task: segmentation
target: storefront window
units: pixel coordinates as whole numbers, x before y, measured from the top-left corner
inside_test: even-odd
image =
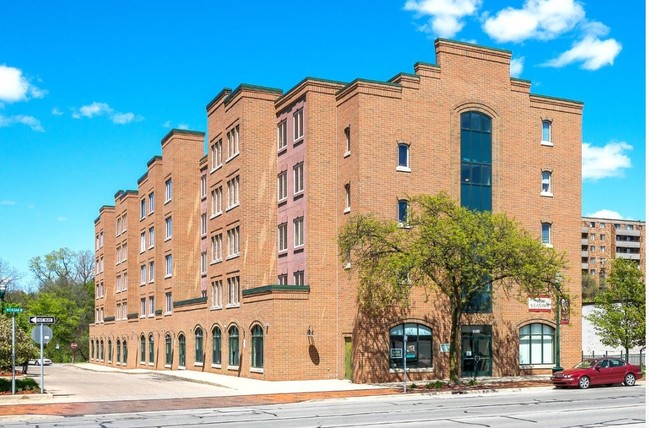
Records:
[[[395,326],[390,329],[390,345],[391,349],[404,349],[404,331],[406,338],[406,348],[406,368],[432,368],[432,332],[430,328],[420,324],[409,323]],[[391,351],[390,368],[403,368],[403,357],[399,358],[392,358],[393,354]]]
[[[521,365],[538,364],[554,364],[554,339],[555,329],[547,325],[538,323],[528,325],[519,329],[519,359]]]

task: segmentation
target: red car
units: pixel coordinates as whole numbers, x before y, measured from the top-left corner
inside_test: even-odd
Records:
[[[555,387],[577,387],[585,389],[592,385],[612,385],[622,383],[627,386],[633,386],[642,376],[641,368],[636,365],[630,364],[619,358],[604,357],[584,360],[572,368],[557,372],[552,375],[552,382]]]

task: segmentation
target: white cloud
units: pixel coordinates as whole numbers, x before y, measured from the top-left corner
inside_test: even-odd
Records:
[[[124,113],[116,112],[111,106],[106,103],[98,102],[92,102],[94,103],[82,107],[72,113],[72,117],[76,119],[80,119],[83,117],[90,118],[106,115],[113,123],[120,124],[127,124],[134,121],[141,121],[143,117],[137,116],[131,112]]]
[[[6,116],[0,115],[0,127],[7,127],[11,126],[15,124],[20,124],[28,126],[34,131],[41,132],[45,132],[39,120],[32,116],[20,115]]]
[[[418,28],[422,31],[434,34],[446,38],[454,37],[463,28],[464,23],[461,18],[474,14],[480,5],[482,0],[408,0],[404,6],[404,10],[416,12],[418,17],[425,16],[430,16],[429,23]]]
[[[571,63],[576,62],[582,63],[581,68],[588,70],[596,70],[606,65],[612,65],[616,57],[622,49],[622,45],[614,39],[601,40],[591,36],[587,36],[578,42],[569,50],[563,53],[559,56],[546,62],[544,65],[552,67],[562,67]]]
[[[11,206],[16,205],[16,202],[11,200],[0,200],[0,205],[7,206]]]
[[[613,141],[602,147],[597,147],[593,146],[589,143],[582,143],[582,178],[585,180],[598,180],[604,178],[623,176],[625,169],[631,168],[631,160],[625,152],[632,150],[632,146],[624,142],[617,142]]]
[[[493,17],[488,17],[483,24],[483,29],[493,39],[499,42],[521,42],[527,39],[549,40],[555,38],[561,34],[572,29],[586,17],[582,5],[573,0],[527,0],[524,4],[522,10],[509,7],[500,11]]]
[[[16,68],[4,65],[0,65],[0,102],[14,102],[27,100],[33,98],[40,98],[44,96],[46,91],[40,89],[30,83],[27,78],[24,77],[21,70]]]
[[[592,214],[587,215],[587,217],[601,218],[608,219],[623,219],[623,216],[620,214],[618,212],[606,209],[602,209]]]
[[[519,57],[521,58],[512,58],[510,64],[510,75],[514,77],[519,77],[522,73],[524,66],[524,57]]]
[[[53,114],[51,115],[59,116],[63,115],[63,112],[57,108],[55,108],[57,107],[53,108],[51,112]]]

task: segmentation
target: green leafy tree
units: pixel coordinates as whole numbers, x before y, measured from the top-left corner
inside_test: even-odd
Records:
[[[565,257],[540,243],[518,224],[504,215],[468,210],[460,206],[445,193],[434,196],[422,195],[409,199],[408,225],[399,225],[396,221],[379,218],[371,214],[360,214],[349,219],[339,234],[339,247],[343,263],[351,262],[358,273],[358,301],[360,309],[370,316],[380,317],[384,311],[397,307],[408,309],[412,287],[421,287],[426,293],[441,292],[450,310],[450,346],[449,363],[451,380],[457,381],[460,367],[458,361],[461,348],[461,327],[463,316],[474,298],[488,290],[499,290],[509,297],[523,299],[531,295],[562,293],[556,283],[557,276],[566,266]]]
[[[646,345],[646,286],[643,280],[642,272],[634,261],[622,259],[613,259],[612,268],[608,280],[608,288],[595,296],[595,311],[585,318],[592,323],[602,342],[605,346],[620,347],[625,349],[627,360],[630,348]]]
[[[16,317],[15,340],[15,360],[17,365],[21,365],[25,361],[37,357],[38,351],[33,341],[28,333],[18,325],[18,317]],[[12,361],[12,323],[11,316],[0,315],[0,341],[0,368],[5,369],[10,369]]]

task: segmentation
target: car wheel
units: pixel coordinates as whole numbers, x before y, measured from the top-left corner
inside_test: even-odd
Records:
[[[635,385],[636,379],[635,375],[633,373],[629,373],[625,375],[624,381],[624,385],[628,386],[632,386]]]
[[[590,379],[586,376],[581,376],[578,381],[578,385],[580,389],[585,389],[589,388],[590,384]]]

